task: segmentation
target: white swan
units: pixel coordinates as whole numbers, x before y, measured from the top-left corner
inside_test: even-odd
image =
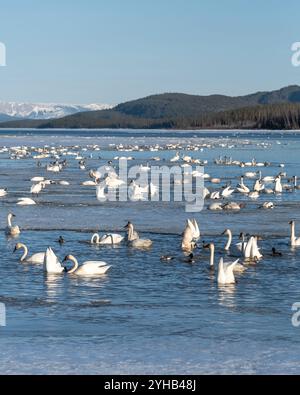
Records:
[[[68,274],[73,274],[81,276],[86,276],[103,275],[107,273],[107,271],[112,267],[106,264],[106,262],[96,261],[89,261],[85,262],[79,267],[78,261],[77,260],[74,256],[70,255],[66,256],[63,262],[70,261],[72,261],[74,265],[72,269],[68,270],[66,270]]]
[[[221,258],[219,263],[218,278],[217,277],[218,284],[222,285],[226,285],[235,284],[236,282],[233,270],[236,265],[238,264],[239,260],[235,261],[236,262],[226,263],[224,262],[223,258]]]
[[[44,189],[46,184],[44,183],[46,182],[40,182],[37,184],[32,185],[31,190],[30,188],[30,193],[33,194],[37,195]]]
[[[21,262],[35,264],[43,264],[45,257],[45,253],[37,253],[33,255],[30,257],[28,257],[28,249],[26,245],[22,243],[17,243],[15,247],[14,252],[20,249],[22,249],[25,251],[20,259]]]
[[[0,189],[0,197],[3,197],[7,195],[7,190],[5,187],[4,189]]]
[[[289,223],[291,227],[291,234],[290,238],[291,246],[294,247],[300,246],[300,238],[297,238],[295,235],[295,221],[292,221]]]
[[[96,233],[96,234],[93,235],[91,239],[91,244],[104,245],[111,245],[120,244],[124,239],[124,237],[122,235],[118,234],[106,234],[100,237],[100,235]]]
[[[213,203],[209,205],[208,210],[215,211],[221,211],[223,210],[223,206],[225,206],[221,203]]]
[[[23,206],[36,205],[36,203],[33,199],[27,198],[19,198],[17,204],[18,205]]]
[[[281,194],[283,192],[283,188],[281,182],[281,176],[277,176],[275,180],[275,193]]]
[[[64,272],[65,268],[62,266],[57,257],[51,248],[49,247],[46,251],[44,261],[44,271],[50,274],[60,274]]]
[[[14,227],[12,224],[12,220],[15,216],[14,214],[10,213],[9,213],[7,218],[7,222],[6,233],[7,235],[16,236],[20,234],[21,232],[19,226],[15,225]]]
[[[250,190],[244,183],[244,177],[241,177],[240,185],[239,183],[237,187],[238,192],[245,194],[247,194],[251,191]]]
[[[214,269],[214,263],[215,247],[214,243],[210,243],[210,244],[204,246],[204,248],[209,248],[210,250],[210,268],[213,269]],[[239,260],[238,260],[234,262],[233,272],[236,273],[243,273],[243,272],[248,269],[243,265],[239,264]]]
[[[140,239],[138,234],[134,229],[133,223],[129,222],[128,223],[125,227],[128,231],[127,239],[131,246],[132,246],[135,248],[149,248],[151,247],[153,243],[151,240],[147,239]]]
[[[229,186],[227,187],[223,190],[221,194],[222,196],[222,197],[226,198],[231,196],[235,191],[234,189],[233,189]]]
[[[198,239],[199,240],[200,236],[200,232],[199,227],[196,220],[195,219],[191,220],[188,219],[183,233],[183,237],[181,246],[183,251],[190,252],[196,247],[196,243]]]
[[[252,236],[247,243],[247,244],[244,251],[244,256],[246,260],[259,260],[259,259],[263,258],[263,255],[261,254],[257,244],[257,237],[253,236]]]

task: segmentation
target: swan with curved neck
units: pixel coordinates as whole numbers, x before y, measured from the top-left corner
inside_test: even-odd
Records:
[[[295,234],[295,221],[292,221],[289,223],[291,227],[291,231],[290,242],[292,247],[295,247],[300,246],[300,238],[297,238]]]
[[[9,213],[7,218],[7,222],[6,233],[8,235],[15,236],[21,234],[19,226],[15,225],[14,227],[12,224],[12,220],[15,216],[14,214],[10,213]]]
[[[204,248],[209,248],[210,252],[210,269],[213,270],[214,270],[215,264],[214,259],[215,261],[215,247],[214,243],[210,243],[210,244],[204,246]],[[246,269],[246,267],[241,264],[239,264],[239,259],[238,259],[232,263],[234,263],[233,269],[233,273],[241,273],[245,271]],[[229,265],[231,264],[227,264],[225,265]]]
[[[37,253],[33,255],[30,257],[28,257],[28,249],[26,245],[22,243],[17,243],[15,247],[14,252],[21,249],[24,251],[22,256],[20,259],[20,261],[26,263],[39,264],[43,264],[45,257],[45,253]]]
[[[139,235],[134,229],[133,223],[129,222],[128,223],[125,227],[126,230],[127,228],[127,239],[128,241],[131,245],[132,246],[136,248],[149,248],[151,247],[153,243],[151,240],[147,239],[140,239]]]
[[[66,256],[63,262],[70,261],[73,263],[73,267],[69,270],[65,269],[65,270],[68,274],[72,274],[84,276],[101,275],[103,275],[107,273],[111,266],[108,266],[106,262],[96,261],[88,261],[84,263],[79,267],[79,264],[76,258],[72,255],[67,255],[69,256]]]
[[[111,245],[120,244],[124,239],[124,237],[118,234],[106,234],[100,237],[101,236],[97,233],[96,233],[92,236],[91,240],[91,244],[102,245]]]

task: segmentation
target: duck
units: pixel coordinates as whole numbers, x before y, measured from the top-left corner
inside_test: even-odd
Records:
[[[100,237],[101,236],[97,233],[96,233],[92,236],[91,240],[91,244],[104,245],[112,245],[119,244],[124,240],[124,236],[123,236],[119,234],[106,234]]]
[[[20,229],[18,225],[12,225],[12,219],[16,217],[14,214],[10,213],[9,213],[7,217],[7,221],[6,234],[12,236],[16,236],[20,234],[21,233]]]
[[[290,243],[292,247],[296,247],[300,246],[300,237],[297,238],[295,235],[295,221],[290,221],[289,223],[291,227]]]
[[[65,270],[66,269],[62,266],[57,257],[53,251],[51,247],[48,247],[46,251],[44,260],[43,265],[44,271],[49,274],[62,274]]]
[[[191,264],[195,263],[194,254],[192,253],[191,252],[187,258],[185,258],[184,262]]]
[[[281,252],[277,251],[275,247],[273,247],[272,250],[272,252],[271,256],[276,257],[282,257],[283,254]]]
[[[97,276],[106,274],[111,267],[106,262],[98,261],[90,261],[84,262],[80,267],[76,258],[72,255],[68,255],[64,258],[63,262],[65,262],[69,261],[73,262],[73,267],[70,269],[64,268],[64,271],[68,273],[69,274],[73,274],[79,276]]]
[[[58,240],[58,243],[61,245],[63,245],[65,242],[64,238],[62,237],[64,236],[60,236]]]
[[[160,259],[162,261],[167,261],[167,262],[171,261],[175,259],[174,257],[167,255],[163,255],[165,256],[161,256]]]
[[[127,229],[128,235],[127,233],[127,238],[128,242],[132,247],[137,248],[142,248],[140,249],[146,248],[150,248],[153,244],[153,242],[151,240],[147,239],[140,239],[139,235],[134,229],[134,225],[129,221],[127,225],[126,224],[125,229]]]
[[[45,253],[37,253],[33,255],[30,257],[28,257],[28,249],[26,245],[22,243],[17,243],[13,252],[15,252],[20,249],[22,249],[25,251],[20,259],[20,261],[23,263],[36,264],[43,264],[45,257]]]

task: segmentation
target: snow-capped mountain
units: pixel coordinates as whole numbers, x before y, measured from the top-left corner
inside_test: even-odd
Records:
[[[90,111],[95,111],[109,109],[114,106],[103,104],[75,105],[71,104],[36,103],[27,103],[5,102],[0,102],[0,115],[3,119],[5,116],[14,118],[23,119],[43,119],[60,118],[65,116],[74,114],[79,112]]]

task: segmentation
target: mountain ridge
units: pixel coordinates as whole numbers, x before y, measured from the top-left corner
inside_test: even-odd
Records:
[[[51,119],[43,121],[23,121],[1,122],[0,127],[65,128],[92,128],[96,129],[107,128],[178,128],[187,129],[209,127],[229,128],[238,126],[243,127],[250,124],[254,128],[259,128],[263,125],[271,125],[273,129],[279,125],[284,128],[291,127],[295,128],[300,127],[300,96],[300,85],[291,85],[274,91],[262,91],[242,96],[210,95],[206,96],[192,95],[181,93],[166,93],[148,96],[143,98],[122,103],[111,109],[98,111],[81,112],[57,119]]]

